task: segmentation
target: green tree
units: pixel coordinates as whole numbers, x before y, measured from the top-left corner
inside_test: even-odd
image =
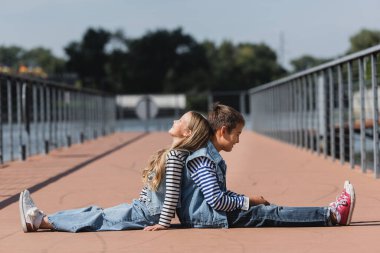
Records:
[[[25,52],[25,50],[20,47],[16,46],[10,46],[8,47],[4,46],[0,46],[0,64],[16,69],[17,69],[19,63],[22,56]]]
[[[69,58],[66,64],[67,70],[77,73],[84,87],[98,89],[105,91],[109,91],[111,88],[106,86],[106,65],[108,58],[106,51],[106,46],[112,36],[109,32],[100,28],[98,29],[89,28],[85,33],[81,42],[72,42],[64,49]]]
[[[183,33],[182,29],[178,28],[172,31],[162,30],[158,30],[154,32],[149,32],[140,38],[127,41],[128,48],[126,69],[127,77],[125,91],[134,93],[149,92],[157,93],[164,92],[181,92],[193,89],[204,89],[205,83],[204,81],[207,76],[208,64],[204,49],[189,35]]]
[[[286,74],[286,72],[277,62],[276,53],[264,44],[258,44],[242,43],[235,45],[229,41],[223,41],[219,47],[215,46],[212,42],[206,41],[203,45],[204,47],[211,66],[212,78],[211,86],[212,90],[242,90],[251,88],[263,84],[280,77]]]
[[[48,75],[49,76],[53,76],[57,74],[57,73],[61,73],[63,72],[64,64],[64,60],[57,58],[53,55],[49,49],[46,49],[41,47],[37,47],[28,51],[24,51],[26,52],[21,56],[19,60],[24,64],[29,67],[41,67]]]
[[[108,60],[106,64],[107,86],[109,90],[118,93],[123,93],[125,90],[125,86],[127,86],[127,73],[128,69],[127,65],[128,59],[127,54],[128,56],[128,40],[124,35],[123,31],[119,30],[112,34],[111,33],[111,37],[106,47],[106,49],[108,56]]]
[[[17,46],[8,46],[10,47],[0,46],[0,64],[11,68],[14,73],[17,73],[20,66],[22,65],[30,69],[30,73],[28,74],[32,75],[51,79],[56,77],[58,74],[62,74],[64,70],[64,60],[56,57],[52,54],[50,50],[45,48],[39,47],[28,50],[23,49]],[[32,71],[38,69],[39,69],[39,73],[43,73],[44,75],[37,75],[37,72]]]
[[[241,75],[241,89],[247,89],[256,86],[258,86],[283,76],[287,73],[277,62],[277,58],[276,54],[270,47],[263,43],[259,44],[252,44],[244,43],[237,46],[238,53],[237,54],[237,65],[240,71]]]
[[[297,72],[301,71],[317,66],[326,62],[330,61],[332,59],[317,58],[310,55],[304,55],[300,57],[292,60],[291,63],[291,64],[293,67],[293,72]]]
[[[77,73],[84,86],[94,88],[121,93],[151,93],[174,92],[187,92],[193,94],[201,93],[210,90],[236,90],[247,89],[270,81],[284,75],[286,71],[278,65],[275,52],[264,44],[256,44],[242,43],[237,45],[225,40],[219,47],[209,40],[200,44],[190,35],[183,32],[181,27],[170,31],[162,29],[148,32],[140,38],[132,39],[125,37],[121,30],[113,33],[100,29],[96,30],[92,29],[87,30],[81,41],[70,43],[65,49],[69,58],[66,65],[68,70]]]
[[[363,50],[370,47],[380,44],[380,30],[375,30],[363,29],[356,34],[350,37],[350,47],[346,54],[348,54]]]

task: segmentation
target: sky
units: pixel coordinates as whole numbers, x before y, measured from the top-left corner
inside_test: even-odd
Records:
[[[234,0],[78,0],[0,0],[0,46],[16,45],[26,49],[41,46],[52,50],[53,54],[59,57],[66,57],[63,48],[73,41],[81,41],[83,34],[89,27],[105,29],[111,31],[122,30],[127,38],[137,38],[149,31],[154,31],[158,29],[173,29],[182,27],[184,33],[192,35],[197,41],[211,40],[218,44],[225,40],[234,42],[265,43],[278,53],[279,62],[289,69],[291,60],[306,54],[317,57],[326,58],[336,57],[345,53],[349,47],[349,38],[364,28],[374,30],[380,30],[380,0]]]

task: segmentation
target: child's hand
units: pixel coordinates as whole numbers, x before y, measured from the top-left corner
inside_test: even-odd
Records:
[[[265,200],[263,196],[254,196],[250,198],[250,206],[263,204],[266,205],[270,205],[270,204],[266,199]]]
[[[165,230],[168,228],[158,224],[156,224],[152,226],[148,226],[144,228],[144,231],[152,231]]]

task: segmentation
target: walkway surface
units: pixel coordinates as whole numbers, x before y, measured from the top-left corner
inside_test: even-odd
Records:
[[[137,198],[141,188],[140,172],[150,154],[159,148],[169,144],[170,139],[166,133],[119,133],[93,141],[52,152],[48,155],[32,157],[27,162],[14,162],[0,168],[0,252],[175,252],[282,252],[346,252],[380,252],[380,244],[378,240],[380,233],[380,181],[360,172],[330,161],[304,150],[247,131],[242,134],[240,142],[231,153],[222,153],[228,165],[228,188],[240,193],[262,195],[272,202],[280,205],[303,206],[325,206],[339,195],[345,179],[350,179],[356,188],[357,200],[352,226],[344,227],[284,228],[207,229],[189,229],[175,228],[158,232],[133,231],[78,233],[49,232],[23,233],[19,222],[18,211],[18,193],[25,188],[31,189],[33,198],[38,206],[47,213],[95,204],[104,207],[108,207]]]

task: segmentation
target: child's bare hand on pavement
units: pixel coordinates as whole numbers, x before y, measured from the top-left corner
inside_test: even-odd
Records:
[[[270,205],[270,203],[262,196],[254,196],[250,198],[250,206],[263,204],[266,205]]]
[[[152,226],[148,226],[144,228],[144,231],[152,231],[165,230],[168,228],[158,224],[156,224]]]

